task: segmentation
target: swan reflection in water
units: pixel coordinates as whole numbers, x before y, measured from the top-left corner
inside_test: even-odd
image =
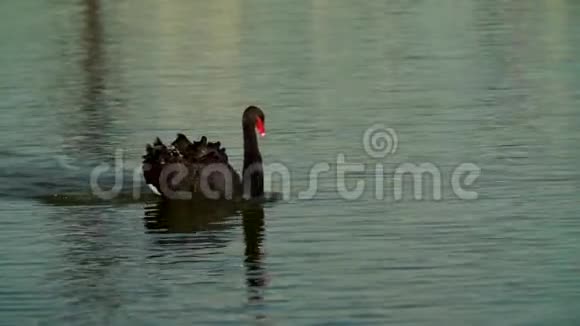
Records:
[[[206,249],[225,247],[229,239],[226,231],[237,225],[236,220],[241,213],[244,236],[245,248],[244,253],[245,257],[244,261],[249,304],[260,303],[263,299],[262,293],[267,283],[267,278],[264,263],[263,245],[264,237],[264,210],[261,203],[244,204],[242,208],[226,203],[203,203],[196,202],[162,200],[145,208],[145,225],[149,232],[169,234],[196,234],[200,237],[187,237],[170,240],[160,240],[159,244],[195,244],[196,248],[202,247]]]

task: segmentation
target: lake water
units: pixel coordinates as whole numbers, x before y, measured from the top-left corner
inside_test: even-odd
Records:
[[[154,1],[150,0],[16,1],[0,2],[0,154],[0,325],[163,325],[219,324],[308,325],[317,324],[466,325],[580,325],[580,196],[580,109],[580,2],[571,0],[539,1],[305,1]],[[290,182],[273,175],[273,192],[290,188],[289,198],[233,212],[226,207],[201,208],[157,203],[144,193],[137,171],[146,145],[157,136],[168,142],[179,132],[221,140],[238,170],[242,163],[241,111],[252,103],[266,111],[267,136],[259,142],[267,167],[286,167]],[[89,176],[109,164],[98,185],[112,186],[114,162],[122,173],[120,193],[109,201],[95,195]],[[377,123],[388,129],[384,153],[365,146],[364,134]],[[426,178],[414,198],[412,177],[397,178],[398,171],[422,166],[441,178]],[[335,172],[352,164],[365,165],[342,178]],[[460,168],[470,168],[472,178],[453,179]],[[327,165],[330,171],[309,177],[313,167]],[[316,180],[317,190],[310,197],[303,192]],[[364,182],[362,194],[352,195],[357,182]]]

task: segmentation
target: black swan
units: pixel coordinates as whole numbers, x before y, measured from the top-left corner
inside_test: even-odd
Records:
[[[153,192],[165,198],[172,199],[242,199],[259,198],[264,195],[262,159],[258,146],[256,131],[263,137],[265,133],[265,116],[261,109],[255,106],[249,106],[244,112],[242,118],[242,125],[244,141],[244,160],[241,178],[229,163],[227,154],[220,142],[208,142],[204,135],[199,141],[190,142],[184,134],[178,134],[176,140],[169,146],[164,145],[158,137],[153,145],[147,144],[146,153],[143,157],[143,171],[146,182]]]

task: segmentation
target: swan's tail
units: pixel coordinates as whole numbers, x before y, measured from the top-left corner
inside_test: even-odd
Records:
[[[145,180],[150,189],[157,195],[161,195],[159,180],[163,169],[167,164],[178,163],[183,160],[183,156],[175,147],[167,146],[157,137],[153,144],[147,144],[146,148],[146,152],[143,158],[143,172]]]

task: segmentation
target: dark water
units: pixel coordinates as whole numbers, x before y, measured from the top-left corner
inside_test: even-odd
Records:
[[[0,323],[8,325],[313,324],[474,325],[578,325],[580,321],[580,230],[579,211],[580,72],[580,3],[572,0],[520,1],[175,1],[11,1],[0,2],[0,154]],[[139,165],[144,146],[156,136],[168,141],[179,131],[223,141],[236,168],[242,165],[240,113],[249,104],[258,104],[266,111],[268,136],[260,142],[265,163],[286,165],[291,177],[291,198],[237,210],[222,206],[206,209],[184,205],[162,205],[144,196],[132,174]],[[430,163],[441,172],[441,198],[414,199],[410,179],[398,185],[395,171],[404,164]],[[90,185],[90,174],[101,164],[111,164],[122,151],[123,190],[111,200],[96,200]],[[398,137],[397,149],[384,156],[370,157],[362,143],[364,131],[377,122],[394,129]],[[451,186],[453,170],[464,162],[481,168],[480,177],[468,188],[479,196],[474,200],[461,199]],[[354,199],[347,199],[337,185],[337,158],[344,153],[347,163],[366,163],[364,170],[346,175],[349,189],[364,179],[366,190]],[[311,168],[318,163],[328,163],[332,171],[320,174],[317,192],[308,200],[297,195],[308,187]],[[114,177],[110,169],[100,181],[111,186]],[[382,170],[382,187],[375,177],[377,164]],[[273,191],[283,190],[278,178]]]

